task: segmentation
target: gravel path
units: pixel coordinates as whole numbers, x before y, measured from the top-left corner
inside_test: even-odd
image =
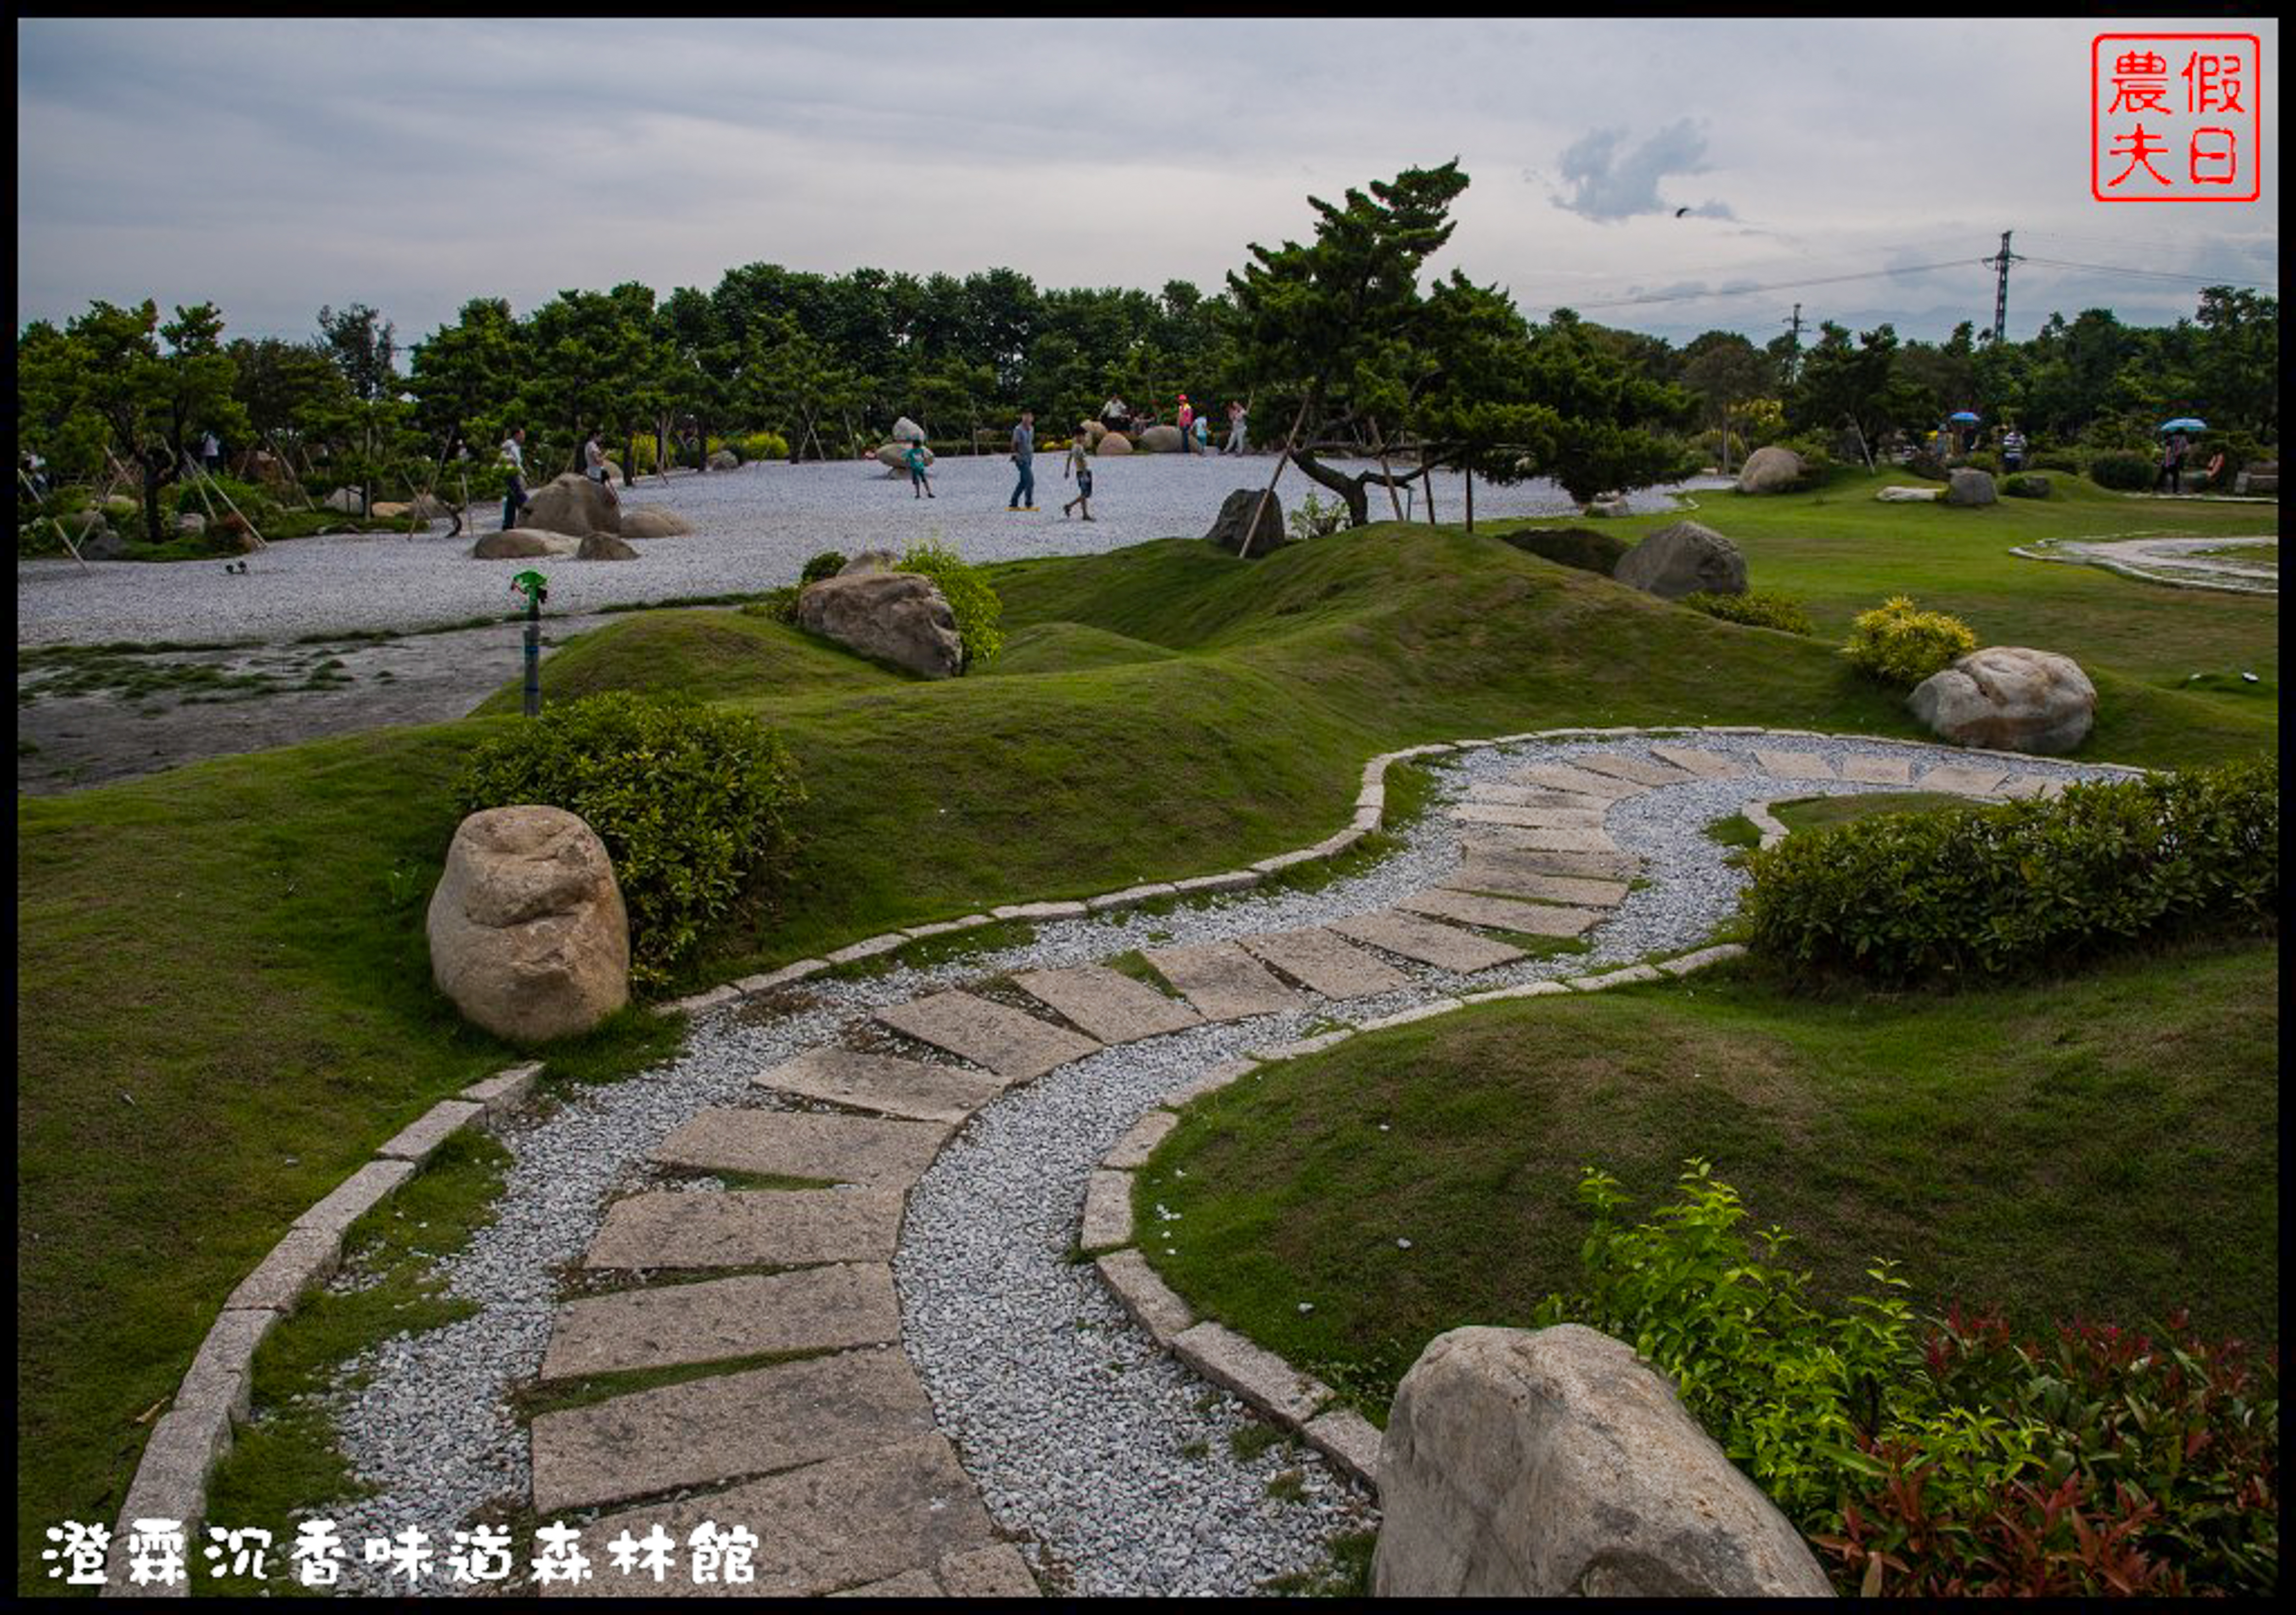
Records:
[[[936,469],[936,499],[921,501],[873,462],[750,465],[733,472],[644,481],[623,495],[633,505],[663,504],[693,524],[692,535],[639,543],[636,561],[549,564],[552,610],[568,612],[687,597],[759,590],[794,582],[805,560],[820,551],[895,548],[935,536],[976,563],[1111,550],[1151,539],[1205,533],[1227,492],[1265,483],[1272,459],[1139,456],[1096,465],[1093,523],[1061,518],[1060,456],[1037,456],[1037,511],[1007,512],[1013,477],[1010,460],[992,457],[946,458]],[[290,641],[310,634],[432,627],[509,608],[508,579],[529,562],[471,562],[469,538],[447,539],[443,523],[423,536],[349,534],[283,541],[255,555],[246,575],[225,575],[221,563],[96,564],[84,571],[69,558],[19,561],[17,621],[20,643]],[[1513,488],[1477,487],[1479,516],[1567,515],[1577,507],[1552,483],[1532,482]],[[1463,507],[1459,479],[1437,474],[1438,512],[1455,521]],[[1292,472],[1278,489],[1289,510],[1309,485]],[[1660,491],[1636,496],[1643,507],[1662,507]]]
[[[1375,1523],[1371,1498],[1313,1456],[1280,1447],[1240,1460],[1226,1439],[1250,1423],[1241,1406],[1159,1353],[1107,1295],[1092,1270],[1067,1260],[1089,1170],[1136,1117],[1209,1066],[1244,1049],[1287,1041],[1336,1007],[1318,1001],[1299,1011],[1108,1048],[990,1102],[940,1155],[911,1192],[896,1264],[906,1350],[997,1524],[1025,1538],[1033,1561],[1084,1594],[1247,1594],[1267,1578],[1320,1566],[1332,1534]],[[872,1009],[1014,971],[1098,961],[1130,948],[1227,939],[1381,908],[1442,876],[1459,858],[1455,825],[1439,812],[1406,828],[1395,855],[1319,891],[1241,894],[1157,917],[1136,912],[1041,925],[1030,943],[920,970],[820,985],[794,1014],[734,1006],[698,1018],[676,1061],[621,1083],[577,1094],[505,1137],[515,1160],[496,1222],[442,1267],[452,1290],[480,1304],[476,1317],[442,1331],[391,1340],[345,1375],[372,1381],[339,1394],[343,1449],[377,1496],[337,1516],[352,1539],[417,1522],[438,1531],[490,1500],[522,1503],[529,1487],[526,1438],[503,1404],[507,1390],[535,1375],[548,1333],[557,1269],[580,1257],[610,1200],[650,1177],[642,1158],[676,1125],[708,1105],[775,1103],[748,1079],[806,1048],[830,1042]],[[1591,934],[1592,953],[1524,961],[1474,976],[1476,989],[1585,972],[1589,965],[1696,945],[1731,909],[1743,878],[1703,828],[1752,799],[1904,788],[1753,774],[1668,786],[1616,804],[1606,824],[1651,881]],[[1482,750],[1446,760],[1442,800],[1509,768],[1638,745],[1623,738]],[[1905,756],[1922,768],[1957,759],[1950,749],[1865,741],[1705,735],[1685,743],[1740,754],[1788,745],[1835,761],[1852,754]],[[1357,1022],[1455,993],[1462,978],[1398,960],[1412,985],[1343,1008]],[[2109,770],[2035,760],[2018,770],[2070,780]],[[1299,1501],[1271,1498],[1267,1481],[1291,1469],[1303,1475]]]

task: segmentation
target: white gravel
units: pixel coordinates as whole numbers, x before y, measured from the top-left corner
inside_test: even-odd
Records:
[[[1236,1594],[1322,1562],[1330,1536],[1375,1523],[1371,1497],[1311,1454],[1280,1446],[1244,1462],[1226,1444],[1250,1421],[1240,1405],[1160,1354],[1113,1303],[1091,1269],[1067,1261],[1088,1171],[1136,1117],[1210,1065],[1246,1049],[1290,1040],[1341,1008],[1312,998],[1305,1009],[1104,1050],[992,1101],[947,1147],[911,1194],[896,1264],[906,1348],[991,1512],[1042,1568],[1059,1568],[1079,1594]],[[537,1369],[555,1297],[555,1269],[576,1259],[655,1142],[706,1105],[775,1102],[747,1084],[751,1075],[838,1035],[877,1007],[1019,970],[1102,960],[1132,947],[1232,938],[1380,907],[1439,878],[1459,856],[1451,820],[1431,812],[1404,833],[1397,854],[1320,891],[1232,894],[1159,916],[1136,912],[1042,925],[1025,946],[818,988],[814,1007],[771,1019],[734,1007],[700,1017],[675,1062],[611,1086],[579,1091],[506,1133],[516,1161],[495,1222],[441,1267],[454,1293],[480,1304],[475,1318],[425,1335],[398,1337],[350,1367],[337,1400],[344,1450],[377,1496],[336,1515],[351,1539],[419,1523],[439,1534],[491,1498],[523,1501],[529,1488],[527,1443],[503,1399]],[[1696,945],[1731,909],[1742,879],[1703,828],[1751,799],[1889,789],[1845,782],[1782,781],[1756,776],[1675,785],[1619,803],[1606,817],[1615,838],[1645,859],[1646,886],[1592,933],[1593,952],[1525,961],[1474,976],[1475,988],[1582,973],[1591,965]],[[1636,743],[1625,737],[1439,756],[1447,801],[1480,775]],[[1912,757],[1922,767],[1967,756],[1947,748],[1865,741],[1704,735],[1687,743],[1737,754],[1784,744],[1836,760],[1851,753]],[[1456,993],[1461,978],[1406,963],[1412,986],[1343,1007],[1357,1022]],[[2071,779],[2112,770],[2034,759],[2018,769]],[[1300,1502],[1269,1498],[1267,1481],[1297,1468],[1306,1481]]]
[[[1062,519],[1058,507],[1075,490],[1061,481],[1061,455],[1037,456],[1037,511],[1008,512],[1015,474],[1008,458],[947,457],[936,467],[936,498],[922,501],[874,463],[752,464],[732,472],[643,481],[622,494],[634,506],[663,504],[693,523],[692,535],[636,543],[640,558],[620,563],[546,560],[552,614],[687,597],[757,591],[794,582],[806,559],[826,549],[897,548],[935,537],[976,563],[1111,550],[1152,539],[1204,534],[1229,491],[1265,484],[1273,459],[1146,456],[1096,462],[1093,523]],[[19,643],[291,641],[310,634],[435,627],[513,608],[508,580],[535,562],[472,562],[470,536],[448,540],[443,522],[421,536],[347,534],[282,541],[252,556],[246,575],[226,575],[222,561],[78,565],[68,558],[19,561]],[[1478,517],[1569,515],[1577,507],[1552,483],[1527,482],[1513,488],[1477,486]],[[1438,513],[1451,522],[1463,513],[1458,478],[1437,474]],[[1288,512],[1311,486],[1292,469],[1278,487]],[[1640,507],[1662,509],[1668,501],[1657,490],[1636,496]],[[482,529],[499,523],[499,502],[478,514]]]

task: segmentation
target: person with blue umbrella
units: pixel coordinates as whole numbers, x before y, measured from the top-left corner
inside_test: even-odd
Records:
[[[2190,451],[2190,432],[2206,430],[2205,423],[2195,417],[2185,416],[2163,423],[2158,430],[2169,434],[2164,449],[2161,475],[2161,482],[2171,494],[2180,494],[2182,470]]]
[[[1958,443],[1960,453],[1966,455],[1973,451],[1977,436],[1976,427],[1981,418],[1973,411],[1959,410],[1948,416],[1950,430],[1948,436]]]

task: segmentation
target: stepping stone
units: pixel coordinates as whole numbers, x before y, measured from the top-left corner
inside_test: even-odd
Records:
[[[1980,765],[1944,764],[1930,770],[1918,781],[1918,789],[1979,795],[1992,795],[2008,776],[2007,769]]]
[[[1510,782],[1595,796],[1613,801],[1642,794],[1646,787],[1638,784],[1567,764],[1544,763],[1521,766],[1504,776]]]
[[[1234,942],[1204,945],[1146,951],[1143,957],[1185,997],[1205,1020],[1224,1021],[1298,1009],[1302,1001]]]
[[[1462,822],[1539,828],[1601,828],[1604,814],[1597,811],[1529,806],[1497,803],[1467,802],[1455,804],[1449,810],[1450,818]]]
[[[931,1162],[952,1129],[947,1125],[843,1116],[711,1108],[700,1112],[656,1148],[651,1158],[660,1164],[713,1171],[724,1170],[906,1189]]]
[[[1684,770],[1703,778],[1726,778],[1742,776],[1745,770],[1734,755],[1677,745],[1653,744],[1650,749],[1653,754]]]
[[[1038,1019],[1018,1009],[960,991],[950,991],[876,1011],[874,1018],[896,1030],[985,1067],[1011,1082],[1026,1081],[1095,1051],[1100,1045],[1090,1038]]]
[[[1525,872],[1616,881],[1632,880],[1639,871],[1639,861],[1628,853],[1555,850],[1521,847],[1513,838],[1514,832],[1500,828],[1483,828],[1462,836],[1463,849],[1478,861],[1516,868]]]
[[[640,1290],[567,1302],[558,1309],[538,1378],[550,1382],[607,1372],[705,1363],[769,1353],[832,1349],[898,1341],[901,1320],[888,1265],[865,1265],[816,1267],[772,1275],[746,1275]]]
[[[1390,992],[1410,985],[1410,978],[1370,952],[1322,927],[1308,927],[1291,931],[1243,937],[1241,945],[1318,994],[1338,1001]]]
[[[1530,786],[1511,785],[1478,780],[1470,786],[1465,797],[1468,801],[1508,803],[1516,805],[1603,812],[1609,807],[1611,798]]]
[[[1178,1031],[1201,1024],[1201,1018],[1192,1009],[1149,985],[1103,966],[1090,965],[1068,968],[1020,973],[1013,977],[1015,984],[1104,1043],[1128,1042]]]
[[[1464,973],[1503,964],[1525,956],[1521,950],[1467,931],[1390,910],[1346,917],[1332,923],[1329,928],[1350,938],[1437,968]]]
[[[1539,935],[1574,936],[1581,934],[1604,917],[1593,910],[1522,902],[1506,898],[1470,894],[1436,887],[1397,900],[1396,908],[1431,917]]]
[[[1629,887],[1622,882],[1581,878],[1534,872],[1493,858],[1470,858],[1440,884],[1448,890],[1479,892],[1596,908],[1616,907],[1624,902]]]
[[[1573,767],[1653,787],[1678,784],[1697,776],[1651,756],[1625,753],[1600,753],[1582,755],[1573,759]]]
[[[928,1574],[949,1556],[990,1547],[995,1540],[991,1521],[947,1439],[936,1433],[873,1451],[840,1456],[705,1496],[609,1514],[583,1528],[585,1546],[594,1559],[593,1579],[578,1584],[554,1583],[541,1591],[560,1595],[599,1596],[740,1594],[765,1597],[809,1596],[918,1572]],[[694,1586],[689,1579],[692,1560],[684,1545],[702,1522],[745,1526],[758,1538],[751,1584]],[[626,1577],[614,1570],[600,1548],[625,1533],[642,1540],[657,1526],[679,1546],[660,1584],[643,1570]]]
[[[752,1079],[753,1085],[901,1117],[944,1123],[958,1123],[1005,1089],[1005,1082],[983,1073],[832,1046],[812,1050]]]
[[[1911,781],[1911,763],[1906,758],[1854,754],[1843,758],[1841,775],[1843,779],[1877,784],[1909,785]]]
[[[850,1261],[890,1261],[897,1242],[904,1196],[891,1190],[816,1191],[657,1191],[632,1195],[613,1204],[583,1261],[593,1269],[795,1266]]]
[[[1784,779],[1832,779],[1838,777],[1829,763],[1822,757],[1808,752],[1757,750],[1755,756],[1762,770],[1772,777]]]
[[[536,1417],[531,1425],[533,1506],[541,1517],[695,1485],[721,1483],[876,1449],[935,1433],[931,1405],[906,1356],[898,1349],[853,1352],[697,1380]]]
[[[1495,827],[1474,825],[1472,836],[1463,835],[1463,845],[1497,845],[1510,849],[1619,853],[1621,850],[1609,834],[1600,827],[1510,825]]]

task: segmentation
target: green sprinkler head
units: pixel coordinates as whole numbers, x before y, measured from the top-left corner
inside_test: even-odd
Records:
[[[537,572],[528,570],[517,574],[510,582],[512,592],[522,592],[527,596],[529,610],[537,608],[547,599],[546,579]]]

